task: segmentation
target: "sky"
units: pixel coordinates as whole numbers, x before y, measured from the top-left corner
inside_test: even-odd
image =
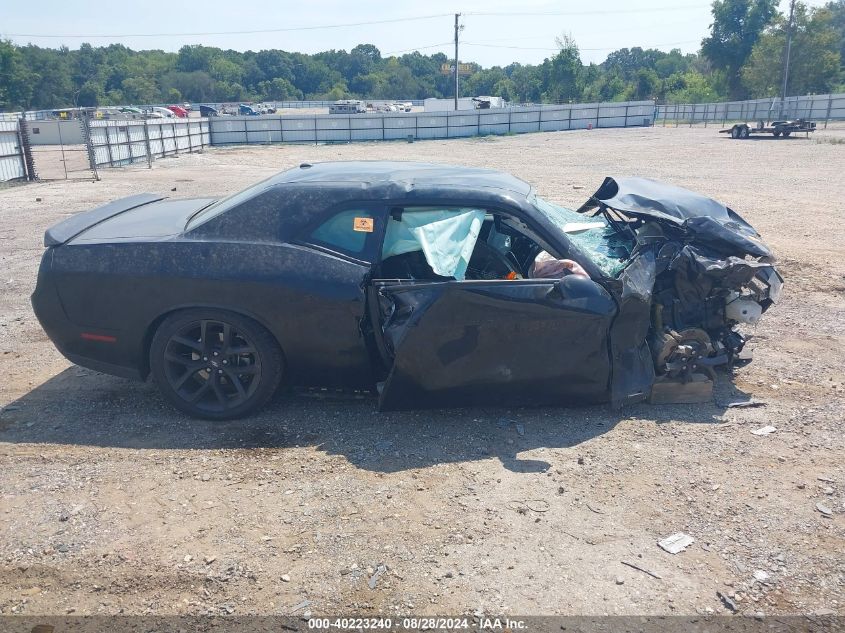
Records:
[[[315,1],[263,0],[184,0],[180,2],[92,2],[85,0],[38,0],[36,12],[27,3],[11,0],[0,1],[0,38],[43,46],[76,48],[85,41],[97,46],[118,42],[131,48],[176,51],[184,44],[200,44],[242,51],[274,48],[309,53],[332,49],[349,50],[359,43],[375,44],[384,56],[418,50],[426,54],[441,52],[454,56],[454,12],[461,12],[461,61],[474,61],[486,67],[514,62],[535,64],[556,53],[555,36],[570,34],[579,46],[583,63],[602,62],[610,51],[625,47],[656,48],[667,51],[677,47],[684,53],[697,51],[711,24],[710,2],[698,0],[579,0],[543,0],[501,1],[463,0],[459,3],[442,0],[419,2],[340,0]]]

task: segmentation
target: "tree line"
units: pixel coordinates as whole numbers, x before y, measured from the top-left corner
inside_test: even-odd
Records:
[[[385,58],[373,44],[360,44],[350,51],[332,50],[311,54],[273,50],[239,52],[200,45],[185,45],[176,53],[153,50],[134,51],[120,44],[98,47],[83,43],[78,50],[46,48],[0,40],[0,110],[49,109],[62,107],[191,102],[225,102],[355,98],[372,99],[415,99],[452,96],[453,78],[441,73],[441,66],[453,61],[442,53],[427,55],[416,52]],[[788,20],[777,8],[777,0],[714,0],[710,30],[698,53],[682,54],[678,48],[668,52],[637,47],[615,50],[600,64],[582,64],[577,42],[569,36],[558,37],[558,52],[536,65],[515,63],[487,68],[472,63],[473,72],[461,81],[461,94],[500,96],[511,102],[617,101],[655,99],[661,102],[699,102],[776,96],[780,93],[783,55]],[[795,3],[789,94],[825,93],[845,90],[842,64],[845,59],[845,0],[834,0],[817,8]]]

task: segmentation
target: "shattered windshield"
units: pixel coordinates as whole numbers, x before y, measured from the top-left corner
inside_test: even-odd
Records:
[[[627,250],[615,235],[615,231],[602,216],[587,217],[574,211],[549,202],[535,195],[531,201],[535,208],[566,234],[568,238],[583,250],[590,258],[605,274],[614,277],[624,268],[627,256]]]

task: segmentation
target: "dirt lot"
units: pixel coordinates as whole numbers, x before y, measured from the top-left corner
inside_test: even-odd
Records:
[[[599,130],[432,142],[222,149],[157,162],[154,169],[103,170],[103,181],[33,184],[0,191],[0,418],[0,613],[41,614],[299,614],[308,613],[663,614],[728,613],[717,592],[729,597],[741,613],[845,612],[845,442],[842,427],[845,410],[845,174],[845,130],[819,132],[816,139],[730,141],[709,129],[658,128]],[[68,365],[45,338],[29,307],[45,228],[70,214],[118,197],[146,191],[188,196],[229,193],[271,173],[307,161],[359,158],[417,159],[496,167],[516,173],[556,202],[577,206],[605,175],[652,175],[724,200],[755,225],[778,254],[787,284],[785,296],[753,333],[755,362],[720,382],[714,402],[706,405],[524,409],[487,409],[378,414],[373,400],[301,395],[282,397],[256,418],[221,425],[191,420],[175,413],[150,387]],[[655,542],[680,530],[696,538],[687,551],[671,556]],[[725,404],[751,395],[767,404],[755,409],[726,408]],[[778,429],[766,437],[750,433],[766,424]],[[630,561],[660,578],[622,564]]]

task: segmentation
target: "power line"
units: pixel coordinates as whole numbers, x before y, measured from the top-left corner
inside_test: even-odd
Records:
[[[451,16],[453,14],[434,14],[430,15],[350,23],[266,29],[237,31],[201,32],[179,33],[145,33],[123,34],[44,34],[22,33],[5,33],[9,37],[60,38],[117,38],[140,37],[183,37],[254,34],[321,30],[374,25],[412,21],[418,21]]]
[[[435,48],[453,44],[452,40],[446,42],[424,46],[420,46],[401,50],[393,51],[382,53],[383,56],[389,56],[404,53]]]
[[[468,42],[462,42],[466,46],[472,46],[490,48],[497,48],[523,50],[554,51],[559,51],[559,47],[528,47],[488,44]],[[692,40],[690,41],[665,43],[661,44],[656,44],[645,46],[638,46],[643,49],[690,44],[698,42],[700,40]],[[578,51],[594,51],[617,50],[626,47],[614,46],[615,47],[593,48],[586,48],[578,47]]]
[[[710,5],[683,5],[679,6],[651,7],[646,8],[634,9],[594,10],[556,12],[558,11],[536,12],[465,12],[464,15],[475,16],[509,17],[530,16],[568,16],[622,14],[653,13],[658,12],[677,11],[681,11],[693,9],[709,9]]]

